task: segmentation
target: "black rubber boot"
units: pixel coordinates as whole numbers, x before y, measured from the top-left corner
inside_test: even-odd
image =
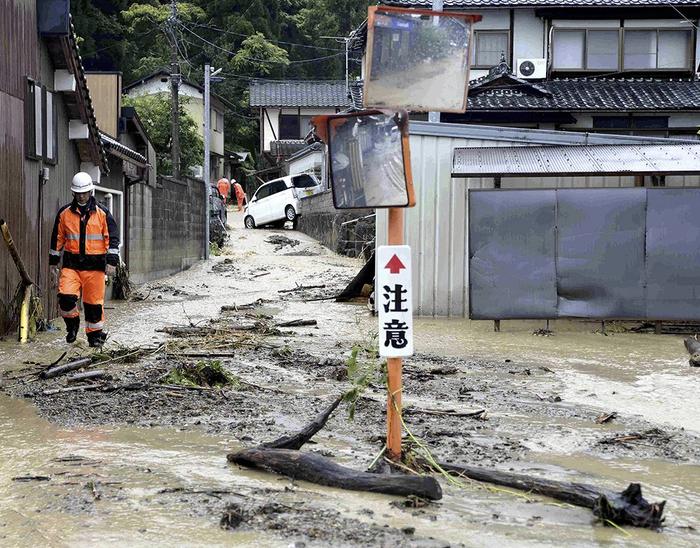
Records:
[[[66,340],[67,343],[72,343],[76,341],[76,340],[80,325],[80,320],[79,316],[74,318],[64,318],[65,323],[67,331]]]
[[[108,333],[104,331],[100,330],[101,331],[97,331],[91,332],[87,334],[88,342],[90,347],[102,347],[106,341],[108,337]]]

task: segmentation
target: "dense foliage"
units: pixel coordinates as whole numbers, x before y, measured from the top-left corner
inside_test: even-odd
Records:
[[[369,0],[190,0],[177,3],[178,21],[175,32],[182,72],[185,78],[201,84],[203,80],[203,63],[208,59],[215,68],[221,68],[224,81],[214,84],[213,91],[225,101],[227,108],[225,126],[226,148],[234,150],[254,150],[257,143],[257,116],[249,110],[247,89],[251,78],[344,79],[344,43],[323,36],[345,37],[364,20]],[[169,32],[170,1],[164,0],[70,0],[75,28],[81,42],[81,53],[86,67],[93,70],[120,70],[126,84],[160,69],[168,69],[170,65],[170,44],[173,37]],[[359,62],[350,60],[351,75],[359,73]]]

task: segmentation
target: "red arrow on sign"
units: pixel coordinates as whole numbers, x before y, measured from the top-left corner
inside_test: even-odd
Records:
[[[401,270],[406,268],[404,264],[401,261],[395,253],[393,256],[384,268],[389,270],[391,274],[399,274]]]

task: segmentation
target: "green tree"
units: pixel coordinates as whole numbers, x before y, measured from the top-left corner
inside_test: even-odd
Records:
[[[261,33],[257,33],[243,40],[241,47],[231,60],[231,66],[234,71],[256,76],[268,76],[271,74],[281,72],[281,68],[289,65],[289,60],[287,51],[267,41]]]
[[[123,101],[124,106],[133,106],[137,112],[148,133],[150,139],[155,149],[157,158],[157,169],[160,174],[172,174],[171,149],[171,107],[170,96],[164,94],[135,97],[124,96]],[[203,142],[197,131],[196,123],[185,111],[181,102],[180,104],[180,128],[181,168],[184,173],[189,167],[202,164],[203,158]]]

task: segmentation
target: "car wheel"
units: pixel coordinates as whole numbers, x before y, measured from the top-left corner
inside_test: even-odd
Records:
[[[256,225],[254,220],[252,216],[249,215],[245,217],[244,224],[246,228],[251,229],[255,229]]]
[[[296,218],[296,213],[294,207],[290,205],[288,205],[285,209],[285,213],[286,219],[290,221],[294,221]]]

